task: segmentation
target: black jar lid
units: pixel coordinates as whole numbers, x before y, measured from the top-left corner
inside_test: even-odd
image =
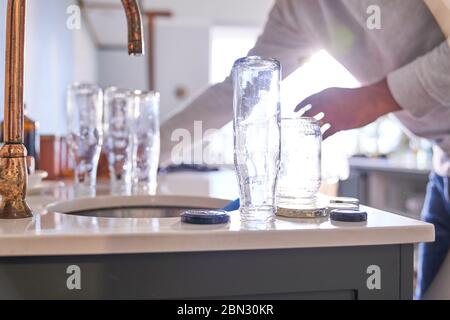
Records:
[[[225,211],[221,210],[190,210],[185,212],[181,216],[181,220],[183,223],[194,224],[208,225],[221,224],[225,224],[229,222],[230,218],[229,214]]]
[[[363,222],[367,221],[367,212],[358,210],[343,210],[339,209],[337,210],[332,210],[330,214],[330,218],[332,221],[347,222]]]

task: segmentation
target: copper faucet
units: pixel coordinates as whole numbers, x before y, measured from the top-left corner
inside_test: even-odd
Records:
[[[27,151],[23,143],[24,139],[23,124],[24,120],[23,101],[24,50],[26,0],[8,0],[7,9],[7,15],[5,69],[4,144],[0,151],[0,194],[2,198],[0,205],[0,219],[15,219],[32,217],[32,212],[26,201],[27,177],[27,168],[26,161]],[[128,50],[130,55],[140,55],[144,53],[144,41],[142,21],[138,0],[121,0],[126,14],[128,27]]]

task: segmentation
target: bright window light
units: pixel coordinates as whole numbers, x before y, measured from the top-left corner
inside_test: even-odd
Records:
[[[284,117],[292,116],[294,110],[298,103],[312,94],[316,93],[329,87],[344,87],[351,88],[360,86],[360,83],[340,64],[330,55],[325,50],[321,50],[310,58],[306,63],[291,74],[282,82],[282,112]]]
[[[258,37],[261,31],[260,28],[250,27],[240,27],[216,26],[211,29],[211,40],[210,84],[215,84],[223,81],[226,77],[230,75],[234,62],[238,59],[247,55],[250,50],[255,44]]]

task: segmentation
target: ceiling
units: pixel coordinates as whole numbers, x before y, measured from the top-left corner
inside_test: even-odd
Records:
[[[126,18],[120,2],[117,0],[81,0],[84,14],[91,34],[94,40],[99,47],[124,47],[125,49],[127,39]]]
[[[274,0],[167,0],[140,0],[142,11],[171,11],[176,19],[181,19],[200,20],[218,24],[252,25],[262,26],[270,9],[273,4]],[[99,47],[108,48],[125,48],[127,38],[126,27],[126,18],[121,4],[119,0],[80,0],[87,22],[90,31],[94,40]]]

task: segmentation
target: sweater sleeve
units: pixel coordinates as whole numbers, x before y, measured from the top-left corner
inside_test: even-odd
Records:
[[[387,79],[390,90],[394,98],[404,110],[410,112],[414,117],[419,118],[424,116],[433,108],[437,106],[445,106],[450,108],[450,49],[448,40],[444,42],[433,50],[411,62],[405,66],[390,73]]]
[[[292,7],[295,0],[278,0],[271,11],[263,33],[258,39],[253,49],[251,49],[248,55],[255,55],[267,58],[274,58],[280,61],[282,65],[284,78],[294,71],[311,55],[314,49],[307,37],[308,33],[303,31]],[[171,153],[174,147],[180,141],[174,141],[172,136],[176,129],[188,130],[192,139],[201,138],[194,134],[194,123],[201,120],[203,132],[210,129],[219,129],[231,121],[233,116],[232,96],[233,92],[231,76],[224,81],[207,89],[193,100],[184,108],[164,122],[161,127],[161,163],[166,164],[170,163]],[[192,141],[194,145],[200,141]]]

